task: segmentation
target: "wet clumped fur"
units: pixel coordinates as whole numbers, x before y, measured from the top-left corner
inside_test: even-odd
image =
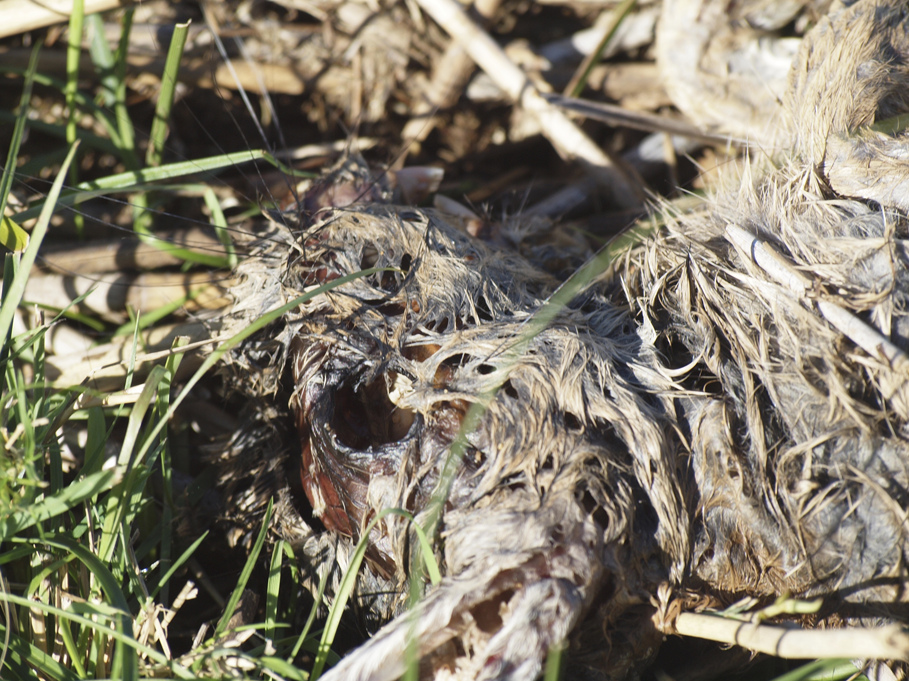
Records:
[[[376,270],[308,301],[234,354],[233,363],[257,374],[250,392],[286,414],[238,437],[227,458],[253,482],[229,493],[255,502],[279,495],[279,533],[292,538],[311,562],[313,586],[327,569],[335,584],[367,525],[383,508],[403,508],[425,525],[453,443],[472,404],[486,407],[478,427],[469,434],[439,521],[435,547],[443,578],[408,615],[405,604],[416,539],[408,522],[388,515],[373,528],[357,601],[376,634],[326,674],[329,679],[396,679],[405,672],[407,641],[414,640],[422,679],[535,679],[551,647],[568,640],[573,675],[614,680],[639,675],[672,631],[671,603],[723,606],[745,596],[772,599],[781,594],[826,599],[813,623],[840,626],[898,621],[905,615],[908,548],[904,512],[909,502],[909,397],[905,364],[864,351],[818,313],[817,301],[833,301],[909,352],[906,172],[901,134],[888,136],[888,175],[878,183],[867,179],[881,153],[867,126],[906,111],[909,22],[900,3],[862,1],[832,9],[802,41],[790,72],[777,135],[786,152],[771,169],[756,161],[704,210],[675,218],[651,241],[635,250],[615,280],[582,292],[534,337],[525,333],[561,281],[531,259],[471,236],[454,215],[394,205],[385,189],[347,206],[319,200],[317,185],[308,205],[318,207],[268,241],[261,258],[249,263],[230,327],[301,294],[367,268]],[[803,297],[774,281],[725,235],[732,223],[771,245],[814,285]],[[277,428],[290,444],[276,457],[276,445],[255,446]],[[842,49],[843,35],[863,40],[862,49]],[[832,79],[855,96],[823,90]]]

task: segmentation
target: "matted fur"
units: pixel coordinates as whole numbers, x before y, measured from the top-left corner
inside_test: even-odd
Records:
[[[281,265],[251,273],[243,296],[248,309],[269,308],[310,288],[368,267],[388,268],[313,299],[247,346],[235,361],[289,368],[294,386],[289,399],[302,454],[290,463],[324,529],[308,526],[287,501],[283,517],[319,570],[332,569],[334,556],[344,564],[367,522],[384,507],[406,508],[422,522],[450,447],[471,402],[488,407],[457,470],[436,546],[444,577],[409,615],[401,613],[414,540],[406,522],[389,516],[374,530],[360,592],[373,619],[396,618],[326,675],[331,679],[395,679],[404,672],[406,644],[413,637],[425,679],[534,679],[550,646],[566,638],[573,642],[572,664],[594,679],[632,676],[654,655],[663,637],[652,617],[672,594],[721,604],[743,596],[824,595],[826,608],[817,616],[837,625],[905,616],[907,548],[905,509],[909,503],[909,404],[902,370],[854,346],[817,313],[813,300],[834,300],[907,349],[907,203],[898,174],[847,192],[837,168],[857,168],[853,159],[879,153],[858,127],[905,110],[905,9],[897,3],[861,1],[828,16],[802,43],[785,100],[790,150],[774,169],[756,163],[705,211],[680,217],[629,259],[620,284],[584,292],[515,354],[515,344],[559,281],[513,251],[472,239],[451,216],[388,205],[375,193],[367,204],[323,210],[308,218],[277,252]],[[723,236],[732,223],[771,243],[816,283],[804,300],[774,282]],[[834,42],[890,36],[854,50]],[[892,137],[885,141],[896,163],[905,149]],[[266,392],[278,389],[277,373],[261,384]],[[835,70],[841,89],[824,91]]]

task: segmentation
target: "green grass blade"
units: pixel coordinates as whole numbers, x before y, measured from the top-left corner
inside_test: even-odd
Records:
[[[216,640],[224,633],[252,573],[259,555],[267,537],[273,509],[273,500],[270,500],[262,522],[262,527],[249,555],[238,580],[237,585],[228,601],[223,614],[216,627],[214,634]]]
[[[160,519],[160,529],[159,560],[161,570],[168,570],[171,564],[173,515],[175,506],[173,496],[173,464],[169,442],[166,437],[162,436],[159,468],[163,485],[163,502]],[[156,418],[164,419],[169,405],[172,382],[176,375],[184,353],[178,352],[179,348],[188,344],[188,338],[178,337],[173,341],[172,348],[175,352],[166,359],[164,375],[157,392],[157,398],[155,406]],[[162,603],[170,603],[169,583],[163,582],[161,594]]]
[[[123,152],[129,151],[128,161],[133,164],[129,167],[136,169],[140,166],[135,143],[135,130],[127,109],[127,85],[126,81],[127,71],[127,60],[130,36],[133,24],[134,8],[130,7],[123,14],[120,38],[117,51],[114,59],[116,80],[115,101],[115,114]]]
[[[320,578],[313,604],[303,629],[298,636],[295,644],[287,660],[290,664],[295,659],[306,642],[310,631],[316,619],[320,605],[321,607],[331,570],[326,568]],[[290,548],[288,544],[286,552],[290,553]]]
[[[0,243],[11,251],[18,253],[24,250],[28,243],[28,234],[13,220],[6,216],[0,216]]]
[[[195,552],[202,543],[208,536],[209,532],[207,530],[189,546],[161,577],[157,585],[150,594],[151,598],[155,598],[164,585],[168,584],[170,579]]]
[[[75,96],[78,89],[79,67],[84,19],[84,0],[73,0],[72,11],[70,15],[66,59],[66,85],[64,90],[66,110],[66,143],[71,146],[77,139],[77,129],[78,117],[75,102]],[[84,230],[84,218],[78,211],[74,217],[77,234],[81,237]],[[79,180],[78,164],[72,164],[69,169],[70,183],[77,184]]]
[[[207,289],[207,286],[202,286],[191,291],[186,295],[147,313],[142,314],[132,321],[122,325],[112,334],[111,338],[132,334],[137,330],[142,331],[152,326],[162,319],[179,310],[189,301],[193,300]],[[220,263],[222,267],[225,259],[222,258]]]
[[[127,168],[135,170],[140,167],[135,148],[135,133],[126,108],[126,49],[118,49],[116,55],[111,51],[104,28],[104,22],[99,14],[93,14],[88,19],[91,30],[89,50],[96,73],[100,74],[102,86],[100,93],[105,107],[101,121],[116,149],[115,156],[119,156]],[[124,14],[121,29],[120,48],[128,38],[132,23],[133,9],[129,8]],[[108,116],[107,109],[113,111],[113,119]],[[97,114],[93,110],[91,114],[97,118]]]
[[[60,194],[67,171],[75,155],[79,142],[73,144],[48,194],[38,220],[33,229],[28,247],[24,250],[18,269],[8,290],[4,290],[2,305],[0,305],[0,340],[5,346],[15,312],[22,298],[27,280],[46,232],[58,198]]]
[[[189,26],[188,22],[175,25],[167,55],[155,112],[155,116],[152,124],[146,156],[146,163],[150,166],[157,166],[161,164],[171,110],[177,85],[177,75],[182,57]]]
[[[178,162],[157,167],[120,173],[88,182],[81,183],[72,191],[62,194],[58,200],[58,205],[71,205],[76,202],[103,195],[113,191],[137,191],[146,188],[144,184],[175,179],[232,167],[242,163],[258,160],[264,160],[271,163],[274,157],[262,150],[246,150],[190,161]],[[41,207],[32,207],[13,216],[19,222],[34,218]],[[274,164],[281,164],[275,159]]]
[[[163,367],[157,366],[152,368],[140,394],[130,411],[126,429],[116,467],[126,477],[109,493],[102,534],[98,548],[98,555],[106,564],[112,560],[114,550],[123,523],[129,524],[130,519],[136,510],[135,503],[142,494],[142,485],[136,467],[144,455],[137,453],[140,432],[143,420],[151,405],[165,371]],[[144,453],[151,447],[144,447]]]
[[[594,68],[599,63],[606,48],[612,40],[620,25],[636,4],[636,0],[623,0],[620,5],[611,10],[612,14],[612,19],[602,39],[592,53],[585,58],[583,65],[576,77],[572,78],[565,90],[566,96],[577,97],[583,92],[590,75]]]
[[[369,535],[377,523],[388,515],[398,515],[410,521],[415,529],[419,526],[410,513],[405,510],[396,508],[387,508],[379,512],[367,525],[351,557],[349,565],[341,581],[333,604],[328,616],[310,677],[311,681],[317,681],[325,666],[347,602],[352,594],[361,565],[369,545]],[[429,559],[424,558],[428,568],[433,565],[438,576],[438,569],[425,534],[418,530],[421,546],[424,553],[428,551]]]
[[[56,534],[57,535],[48,535],[35,540],[26,540],[51,547],[61,549],[73,555],[88,568],[93,577],[97,581],[116,611],[128,615],[130,612],[127,600],[120,588],[117,580],[106,566],[109,561],[104,561],[84,546],[68,536]]]
[[[264,634],[267,639],[274,640],[276,631],[278,603],[280,592],[285,541],[281,540],[274,545],[271,559],[266,587],[265,616],[265,625]]]
[[[71,509],[75,506],[111,488],[116,480],[115,471],[107,470],[89,474],[84,478],[68,485],[58,492],[30,505],[28,509],[8,509],[0,512],[0,542],[7,541],[24,530],[37,524],[51,519]]]
[[[11,190],[18,157],[23,137],[37,66],[41,43],[39,42],[33,48],[26,74],[16,120],[5,165],[0,180],[0,216],[4,216],[8,196]],[[0,335],[0,343],[5,337],[5,333]]]
[[[116,101],[115,95],[117,84],[114,55],[105,34],[104,22],[100,14],[92,14],[87,17],[87,22],[89,30],[88,49],[96,72],[100,78],[101,86],[100,93],[101,101],[106,108],[112,108]]]
[[[291,681],[306,681],[309,677],[307,674],[281,658],[270,656],[261,656],[255,661],[261,666],[277,674],[279,678],[287,679]]]
[[[238,261],[236,251],[232,242],[226,219],[216,195],[210,187],[205,187],[203,193],[204,202],[211,212],[211,222],[214,227],[219,240],[223,246],[227,255],[226,262],[226,266],[231,269],[235,268]]]
[[[46,168],[55,166],[65,156],[66,146],[61,149],[54,149],[44,154],[36,154],[30,157],[28,161],[19,167],[19,173],[35,175],[42,173]],[[76,137],[85,148],[93,149],[116,156],[120,153],[114,139],[108,139],[81,128],[77,128]],[[66,139],[66,125],[40,120],[31,120],[27,123],[30,129],[64,140]],[[0,110],[0,123],[15,122],[16,118],[6,111]],[[44,81],[49,80],[37,75],[35,79],[35,84],[40,84]],[[104,117],[98,117],[98,121],[103,121]]]
[[[548,651],[545,663],[543,681],[558,681],[561,676],[562,655],[565,648],[560,644],[556,644]]]
[[[847,679],[865,679],[850,660],[842,659],[827,659],[813,661],[787,673],[776,677],[775,681],[818,681],[822,679],[826,681],[835,681]]]
[[[64,90],[65,102],[67,108],[66,137],[68,144],[72,145],[76,139],[77,120],[75,102],[75,96],[78,89],[79,69],[84,18],[84,0],[73,0],[72,9],[69,20],[68,40],[66,54],[66,82]]]
[[[42,677],[54,681],[78,681],[79,676],[44,651],[28,642],[17,635],[11,635],[9,639],[8,651],[11,662],[24,671],[30,667],[40,673]],[[0,676],[4,679],[27,679],[31,680],[35,677],[26,671],[27,675],[7,676],[13,670],[8,666],[0,668]],[[1,599],[5,594],[0,594]]]

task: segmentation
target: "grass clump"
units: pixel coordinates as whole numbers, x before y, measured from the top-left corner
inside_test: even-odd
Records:
[[[56,210],[71,207],[84,223],[79,205],[99,196],[125,194],[132,225],[139,238],[176,256],[186,267],[231,268],[237,257],[214,191],[207,183],[173,183],[177,179],[269,155],[255,150],[194,161],[165,162],[168,112],[172,104],[179,60],[180,32],[175,33],[153,124],[143,163],[137,134],[126,103],[125,58],[133,14],[124,12],[118,50],[112,53],[101,38],[100,18],[82,16],[77,2],[69,44],[66,82],[38,74],[38,47],[22,77],[23,87],[10,146],[0,181],[0,241],[5,249],[0,327],[0,676],[4,679],[147,678],[190,678],[238,675],[304,679],[307,675],[294,667],[295,656],[316,645],[308,637],[286,636],[298,590],[287,577],[299,572],[292,549],[278,543],[268,577],[266,621],[258,625],[233,617],[252,580],[266,540],[266,521],[238,582],[222,603],[220,618],[210,608],[185,619],[199,628],[193,640],[173,636],[174,619],[199,596],[199,568],[187,569],[213,544],[208,532],[189,539],[174,534],[181,507],[176,498],[180,436],[174,441],[173,418],[178,404],[229,345],[211,355],[181,392],[172,399],[186,340],[179,337],[165,362],[137,372],[141,323],[156,323],[162,315],[137,315],[127,334],[130,360],[119,387],[101,392],[83,384],[55,384],[47,368],[47,332],[68,317],[91,321],[101,343],[119,330],[76,310],[84,295],[66,309],[49,312],[25,297],[26,286]],[[17,169],[39,158],[22,150],[35,85],[67,102],[66,112],[57,121],[36,126],[65,141],[64,152],[43,156],[56,179],[46,195],[25,203],[12,201]],[[162,206],[177,193],[197,195],[208,205],[213,225],[224,248],[222,255],[176,247],[155,234]],[[91,54],[104,79],[95,95],[78,89],[78,54],[82,23],[94,28]],[[114,155],[116,173],[87,179],[79,146]],[[237,646],[255,636],[243,654]]]

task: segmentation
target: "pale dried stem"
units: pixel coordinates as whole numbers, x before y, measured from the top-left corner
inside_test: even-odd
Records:
[[[721,642],[780,657],[794,659],[828,658],[903,660],[909,660],[909,636],[897,625],[875,628],[859,628],[816,630],[808,630],[744,622],[711,614],[681,613],[675,623],[675,632],[681,635]]]
[[[561,111],[547,102],[523,71],[511,61],[500,46],[485,32],[469,19],[454,0],[418,0],[420,5],[470,56],[511,99],[537,118],[543,133],[563,158],[582,162],[599,183],[610,191],[615,202],[625,208],[641,204],[641,191],[585,133]]]
[[[88,310],[110,321],[121,323],[126,319],[124,311],[129,307],[142,313],[157,309],[188,297],[184,304],[186,310],[217,309],[225,308],[231,301],[225,291],[234,282],[220,273],[165,273],[132,274],[114,273],[96,277],[51,275],[31,277],[26,285],[25,301],[38,301],[50,307],[62,309],[67,308],[77,296],[90,291],[80,304],[80,310]]]
[[[211,339],[209,329],[201,323],[184,324],[156,327],[141,334],[140,347],[149,351],[135,354],[131,337],[121,336],[108,343],[94,347],[89,352],[48,357],[48,374],[55,385],[66,386],[85,384],[99,391],[120,389],[131,366],[138,377],[143,377],[152,363],[158,362],[176,353],[188,353],[200,347],[217,342],[221,339]],[[202,361],[190,354],[181,364],[180,369],[183,373]],[[176,349],[171,348],[177,337],[186,337],[191,342]]]
[[[41,268],[66,275],[118,272],[125,269],[136,270],[151,270],[183,264],[184,260],[152,244],[139,241],[125,242],[122,238],[93,242],[84,246],[74,247],[68,245],[64,248],[45,252],[41,259]],[[188,229],[155,235],[163,245],[170,245],[202,252],[214,256],[225,255],[223,246],[214,236],[199,229]]]
[[[6,0],[3,4],[3,14],[4,20],[0,25],[0,38],[8,37],[54,24],[67,22],[73,10],[73,0],[46,0],[39,2],[32,0]],[[125,0],[84,0],[84,11],[85,15],[101,12],[132,3]]]
[[[890,400],[896,393],[905,391],[906,379],[909,375],[909,357],[880,332],[837,303],[811,295],[814,285],[810,278],[800,272],[769,244],[760,240],[742,228],[729,224],[726,229],[727,238],[775,281],[794,293],[807,305],[814,304],[818,311],[829,323],[872,357],[884,363],[896,375],[883,381],[886,397]],[[905,402],[901,398],[896,404]]]
[[[401,137],[406,143],[421,142],[426,139],[435,127],[438,121],[437,117],[431,115],[435,110],[451,108],[462,94],[476,68],[476,64],[457,42],[451,42],[434,67],[431,81],[427,85],[424,98],[416,102],[412,116],[403,129]],[[487,21],[492,19],[501,4],[501,0],[479,0],[473,4],[478,15]],[[401,163],[406,155],[402,154]]]
[[[702,141],[708,144],[719,144],[724,145],[734,141],[740,144],[747,144],[746,140],[735,140],[729,136],[709,133],[683,121],[642,111],[633,111],[605,103],[557,95],[545,95],[546,99],[552,104],[593,119],[602,121],[610,125],[630,128],[650,132],[661,132]]]

